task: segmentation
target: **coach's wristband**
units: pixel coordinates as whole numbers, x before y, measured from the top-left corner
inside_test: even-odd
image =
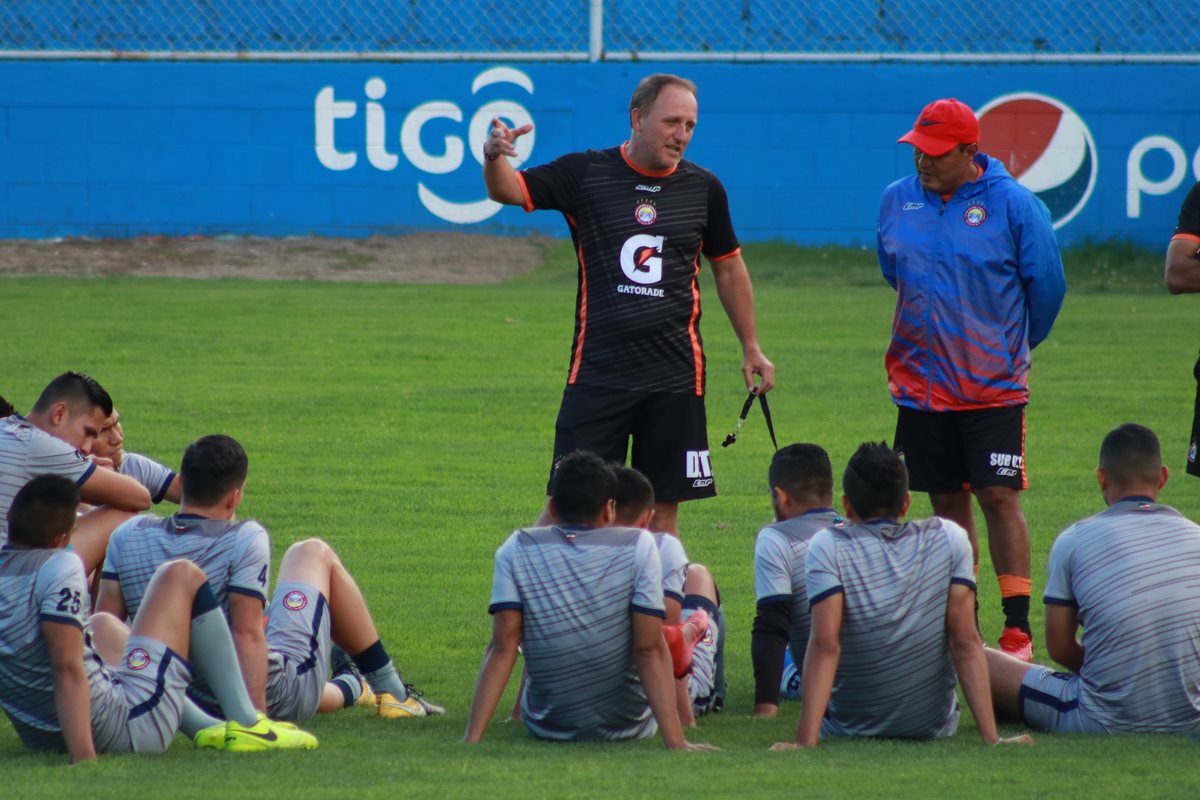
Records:
[[[496,153],[492,155],[489,155],[485,143],[482,149],[482,153],[485,161],[490,162],[494,161],[500,157],[501,153]]]

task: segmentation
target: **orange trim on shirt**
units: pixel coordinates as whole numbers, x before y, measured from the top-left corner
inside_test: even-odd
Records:
[[[535,208],[533,203],[525,180],[522,173],[518,171],[515,173],[523,199],[522,207],[527,212],[532,212]]]
[[[626,148],[629,143],[625,142],[620,147],[620,153],[623,159],[628,166],[635,171],[647,177],[658,178],[669,176],[677,169],[678,164],[665,171],[659,172],[652,172],[644,170],[635,164],[627,155]]]
[[[741,254],[741,249],[740,246],[730,253],[715,257],[709,257],[709,261],[712,263],[718,263],[732,258]]]
[[[703,396],[703,381],[704,369],[703,352],[698,333],[698,321],[701,311],[698,278],[701,266],[699,254],[694,259],[694,268],[692,282],[693,303],[691,316],[688,323],[688,331],[691,342],[695,367],[695,392],[697,396]]]
[[[1198,243],[1200,243],[1200,235],[1191,234],[1191,233],[1180,232],[1175,234],[1171,237],[1171,241],[1180,240],[1188,241]]]
[[[587,278],[586,267],[581,245],[578,250],[578,259],[580,267],[580,297],[579,320],[579,333],[575,343],[574,354],[567,384],[574,384],[579,373],[586,330],[587,316]]]

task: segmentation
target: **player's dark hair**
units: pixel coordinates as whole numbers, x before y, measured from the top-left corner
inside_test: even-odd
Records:
[[[1162,463],[1160,443],[1155,433],[1145,426],[1134,423],[1127,423],[1114,428],[1105,437],[1100,448],[1099,466],[1105,470],[1109,478],[1117,488],[1140,486],[1156,486],[1160,476]]]
[[[665,73],[656,73],[643,78],[638,84],[633,93],[630,103],[630,111],[637,109],[643,114],[647,113],[653,105],[664,88],[671,85],[675,85],[685,89],[697,97],[697,88],[695,83],[679,76]]]
[[[639,471],[631,467],[621,465],[614,467],[616,482],[616,521],[620,524],[630,524],[655,505],[655,495],[651,482]]]
[[[98,382],[87,374],[68,370],[55,378],[45,387],[32,409],[36,413],[46,413],[57,403],[66,402],[71,417],[92,413],[93,409],[100,408],[106,417],[112,414],[113,404],[111,397]]]
[[[27,483],[18,491],[11,504],[8,514],[8,533],[10,541],[32,547],[47,548],[55,538],[72,530],[76,520],[76,511],[80,501],[80,494],[75,482],[61,475],[46,474],[37,476]]]
[[[906,468],[900,455],[884,442],[861,444],[849,461],[843,476],[843,490],[851,506],[861,519],[885,518],[894,519],[901,514],[908,489],[908,477]]]
[[[592,452],[574,451],[558,463],[550,483],[550,493],[559,521],[566,524],[588,524],[594,521],[602,512],[606,503],[616,497],[616,478],[610,464]]]
[[[0,396],[0,418],[10,416],[16,413],[15,408],[2,396]]]
[[[807,443],[793,443],[782,448],[774,454],[768,472],[768,481],[771,488],[781,488],[793,501],[813,505],[828,505],[832,503],[833,485],[832,466],[827,452],[819,445]]]
[[[211,506],[219,502],[232,490],[244,484],[248,470],[248,458],[242,446],[233,438],[225,435],[208,435],[188,445],[183,457],[180,472],[182,484],[182,502],[202,506]]]

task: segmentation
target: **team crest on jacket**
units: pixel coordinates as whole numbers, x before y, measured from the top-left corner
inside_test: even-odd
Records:
[[[980,205],[971,205],[966,210],[964,214],[964,220],[969,227],[978,227],[986,221],[987,216],[986,209]]]
[[[133,670],[142,670],[149,666],[152,661],[148,652],[141,648],[135,648],[129,652],[126,659],[127,667]]]
[[[652,224],[656,221],[657,215],[657,211],[655,205],[649,200],[640,201],[635,210],[635,219],[640,225],[647,226]]]
[[[299,611],[304,609],[307,604],[307,597],[302,591],[291,591],[286,594],[283,599],[283,603],[286,608],[291,611]]]

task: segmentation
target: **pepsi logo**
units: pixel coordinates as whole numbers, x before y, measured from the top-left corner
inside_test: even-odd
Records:
[[[1049,209],[1055,230],[1063,227],[1084,208],[1094,189],[1098,170],[1097,151],[1091,132],[1078,114],[1059,100],[1035,93],[1015,93],[995,98],[977,111],[980,124],[980,150],[1002,161],[1014,178],[1037,195]]]

